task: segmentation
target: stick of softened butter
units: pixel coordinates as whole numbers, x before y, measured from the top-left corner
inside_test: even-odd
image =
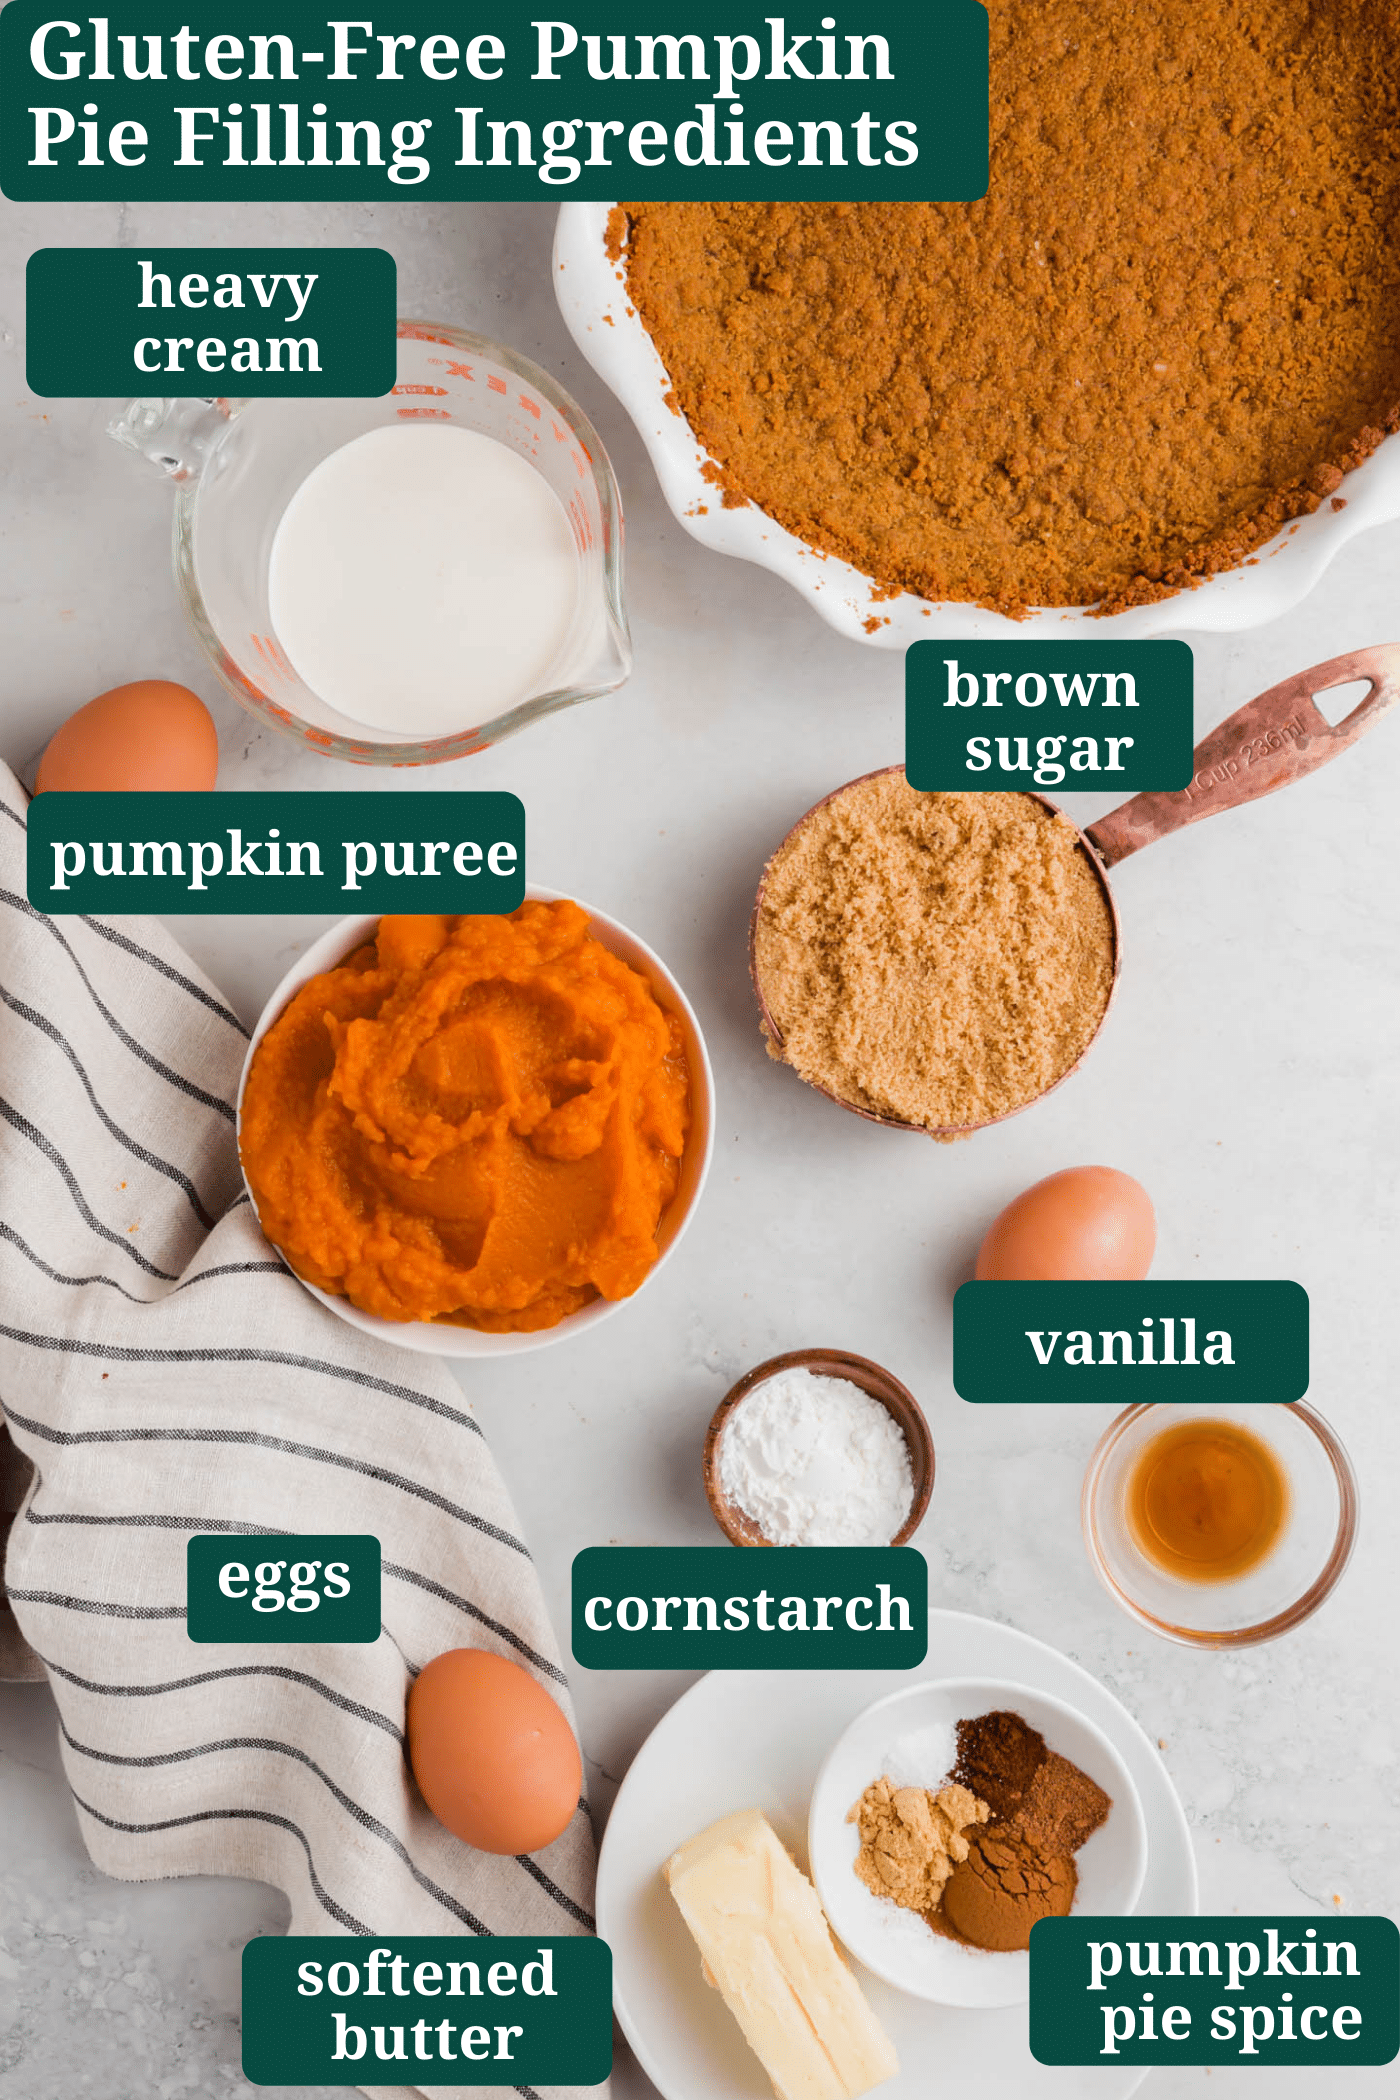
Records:
[[[836,1948],[814,1888],[795,1865],[761,1811],[747,1810],[727,1817],[691,1839],[666,1862],[663,1874],[701,1953],[706,1979],[716,1986],[771,2080],[779,2100],[853,2100],[899,2071],[897,2055]]]

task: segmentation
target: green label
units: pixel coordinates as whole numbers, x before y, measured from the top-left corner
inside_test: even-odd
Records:
[[[372,1535],[249,1535],[191,1536],[187,1548],[187,1632],[197,1643],[369,1643],[380,1636],[380,1541]]]
[[[1294,1281],[1176,1282],[1154,1281],[975,1281],[962,1284],[954,1299],[954,1386],[964,1400],[978,1403],[1095,1402],[1122,1405],[1147,1402],[1289,1403],[1302,1398],[1309,1386],[1309,1305],[1305,1289]]]
[[[660,1548],[598,1547],[577,1554],[572,1569],[572,1646],[576,1662],[593,1669],[786,1669],[883,1670],[913,1668],[924,1660],[927,1648],[927,1564],[916,1548]]]
[[[120,248],[45,248],[30,256],[26,277],[27,383],[36,396],[104,396],[151,392],[166,396],[380,396],[397,380],[396,263],[378,248]]]
[[[1193,658],[1189,646],[1180,640],[999,642],[920,640],[906,652],[906,778],[917,791],[1114,789],[1126,793],[1186,788],[1193,774]]]
[[[599,2085],[612,2068],[612,1957],[606,1942],[590,1937],[475,1937],[450,1935],[373,1937],[265,1936],[248,1942],[242,1956],[242,2070],[252,2084],[388,2087]]]
[[[1294,1917],[1068,1917],[1038,1921],[1030,1936],[1030,2049],[1046,2065],[1144,2064],[1279,2066],[1387,2064],[1400,2052],[1400,1931],[1387,1917],[1312,1920]]]
[[[28,902],[46,914],[274,914],[381,911],[498,914],[515,910],[525,897],[525,816],[520,799],[508,792],[48,792],[35,797],[28,814]]]
[[[624,1],[560,13],[503,0],[483,14],[398,3],[364,18],[233,0],[212,19],[160,1],[90,17],[57,16],[45,0],[11,0],[0,15],[0,188],[14,200],[342,201],[395,199],[972,199],[985,194],[988,176],[988,19],[975,0],[874,1],[838,22],[825,5],[784,14],[753,5],[724,14]]]

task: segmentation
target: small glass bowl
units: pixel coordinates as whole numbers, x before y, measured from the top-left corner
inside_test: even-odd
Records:
[[[1301,1624],[1326,1600],[1345,1570],[1356,1540],[1359,1492],[1347,1452],[1322,1416],[1303,1402],[1284,1405],[1201,1404],[1142,1404],[1125,1409],[1108,1428],[1091,1457],[1082,1489],[1081,1515],[1086,1548],[1096,1573],[1120,1606],[1155,1633],[1183,1644],[1211,1648],[1243,1647],[1271,1640]],[[1127,1489],[1136,1460],[1147,1444],[1178,1422],[1191,1419],[1216,1420],[1238,1426],[1266,1443],[1289,1482],[1290,1506],[1282,1534],[1266,1558],[1234,1580],[1187,1582],[1149,1561],[1135,1542],[1127,1517]]]

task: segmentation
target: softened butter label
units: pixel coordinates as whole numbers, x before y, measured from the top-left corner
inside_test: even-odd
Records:
[[[187,1545],[187,1628],[190,1639],[200,1643],[350,1644],[374,1642],[380,1634],[381,1560],[379,1540],[372,1535],[226,1534],[192,1536]]]
[[[914,1547],[782,1547],[751,1550],[729,1548],[596,1547],[576,1555],[572,1573],[572,1646],[576,1662],[594,1669],[904,1669],[921,1664],[927,1652],[927,1564]]]
[[[397,375],[397,268],[392,255],[380,248],[122,248],[47,248],[30,256],[26,276],[26,374],[30,391],[42,397],[113,396],[148,393],[160,396],[381,396],[393,389]]]
[[[159,1],[75,20],[55,15],[47,0],[12,0],[0,16],[0,185],[11,199],[390,201],[396,199],[659,198],[679,200],[978,199],[988,182],[988,16],[977,0],[926,0],[917,8],[870,0],[840,16],[743,5],[725,12],[615,0],[609,8],[538,10],[522,0],[497,0],[486,15],[398,0],[371,19],[237,0],[192,27],[187,11]]]
[[[1211,1916],[1066,1917],[1039,1921],[1030,1935],[1030,2049],[1045,2065],[1384,2065],[1400,2053],[1400,1931],[1388,1918],[1240,1917]]]
[[[505,914],[521,905],[525,887],[525,812],[518,796],[505,792],[52,792],[36,796],[28,813],[28,902],[46,914],[267,914],[372,912]]]
[[[484,2085],[521,2090],[535,2085],[600,2085],[612,2069],[612,1957],[607,1944],[595,1937],[262,1936],[247,1943],[242,1957],[242,2069],[254,2085],[335,2085],[380,2087]]]
[[[1193,657],[1189,646],[1180,640],[997,642],[920,640],[906,653],[906,778],[917,791],[1032,790],[1055,796],[1074,790],[1132,793],[1183,790],[1192,780],[1193,724]]]
[[[962,1284],[954,1299],[954,1386],[964,1400],[980,1403],[1095,1402],[1289,1403],[1303,1398],[1309,1383],[1309,1305],[1306,1290],[1293,1281],[1151,1281],[975,1281]]]

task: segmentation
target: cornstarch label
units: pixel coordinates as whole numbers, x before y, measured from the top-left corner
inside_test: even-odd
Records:
[[[572,1578],[572,1644],[575,1661],[594,1669],[903,1669],[923,1662],[927,1649],[927,1563],[914,1547],[782,1547],[751,1549],[725,1548],[589,1548],[574,1558]]]

